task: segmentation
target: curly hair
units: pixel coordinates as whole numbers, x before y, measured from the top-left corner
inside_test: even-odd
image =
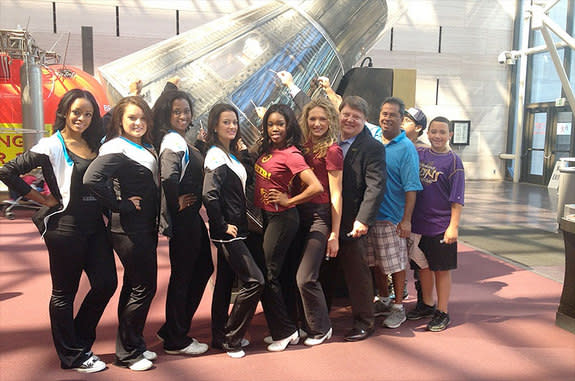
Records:
[[[92,105],[93,109],[93,113],[90,125],[88,127],[82,134],[90,149],[94,152],[98,152],[104,134],[104,130],[98,104],[94,96],[89,91],[78,89],[72,89],[65,93],[59,102],[53,127],[54,132],[63,130],[66,126],[66,120],[71,110],[72,104],[78,99],[83,98],[89,101]]]
[[[169,130],[173,128],[170,122],[172,114],[173,103],[175,100],[182,99],[188,102],[190,109],[192,119],[194,115],[193,110],[193,102],[190,95],[184,91],[176,90],[166,91],[160,95],[160,96],[156,101],[152,109],[154,130],[153,135],[157,149],[158,149],[164,136],[167,134]],[[187,129],[188,129],[192,126],[191,122]]]
[[[284,147],[294,146],[301,150],[302,140],[302,133],[294,112],[288,105],[282,104],[274,104],[269,107],[264,115],[262,123],[262,133],[263,131],[262,143],[259,149],[259,154],[270,153],[273,147],[273,144],[269,135],[267,127],[269,118],[272,113],[278,113],[283,116],[286,122],[286,139],[284,143]]]
[[[331,101],[326,98],[317,98],[305,105],[300,118],[300,124],[306,144],[304,147],[304,153],[307,154],[310,150],[309,143],[313,143],[311,150],[316,158],[322,158],[326,156],[328,148],[336,142],[337,142],[339,133],[339,114]],[[318,107],[324,110],[328,120],[328,129],[324,135],[318,139],[312,139],[311,129],[308,124],[308,118],[311,110]]]
[[[218,103],[212,107],[210,111],[208,116],[207,129],[207,147],[215,146],[214,145],[222,149],[227,152],[226,148],[219,140],[218,136],[216,132],[216,128],[219,122],[222,113],[227,111],[234,112],[239,123],[239,115],[237,109],[233,105],[221,103]],[[236,135],[234,139],[230,143],[229,152],[237,156],[238,151],[238,147],[237,141],[241,138],[240,131],[240,127],[238,122],[238,127]]]
[[[106,135],[106,140],[108,141],[116,137],[123,135],[124,131],[123,132],[122,121],[126,107],[131,104],[140,108],[144,114],[144,119],[146,122],[146,132],[142,138],[142,144],[153,144],[154,141],[153,136],[153,122],[152,111],[144,99],[139,96],[129,96],[121,99],[113,109],[112,121],[111,122]]]

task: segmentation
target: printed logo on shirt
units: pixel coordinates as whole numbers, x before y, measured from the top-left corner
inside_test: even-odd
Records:
[[[265,169],[256,163],[254,167],[255,169],[256,174],[268,180],[271,178],[271,172],[266,171]],[[263,158],[262,161],[263,163]]]
[[[269,196],[269,192],[267,189],[261,188],[259,193],[260,195],[260,200],[262,204],[267,205],[271,204],[270,203],[268,198]]]
[[[437,170],[437,168],[431,164],[427,163],[421,163],[420,161],[420,179],[423,184],[427,184],[428,185],[437,182],[438,178],[444,172]]]
[[[261,161],[262,163],[266,163],[268,161],[272,158],[272,154],[268,154],[268,155],[263,156]]]

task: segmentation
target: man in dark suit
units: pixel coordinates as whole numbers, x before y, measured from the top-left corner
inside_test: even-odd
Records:
[[[342,194],[343,204],[338,258],[342,266],[350,298],[354,322],[353,327],[345,336],[345,341],[358,341],[367,338],[374,330],[373,292],[372,277],[366,258],[367,245],[366,241],[368,229],[375,221],[377,210],[383,199],[386,187],[385,147],[381,143],[373,138],[365,124],[368,111],[368,104],[363,98],[356,96],[349,96],[344,98],[340,106],[341,147],[344,154],[343,183]]]
[[[344,153],[343,184],[342,192],[343,206],[339,239],[340,245],[337,261],[324,262],[320,277],[329,307],[337,284],[338,263],[343,270],[351,303],[354,322],[353,327],[344,337],[346,341],[358,341],[367,338],[374,330],[373,302],[374,298],[371,273],[367,260],[367,230],[374,223],[378,208],[384,198],[386,183],[385,149],[382,143],[372,137],[372,133],[366,125],[368,112],[368,103],[360,96],[347,96],[339,106],[340,115],[341,140],[340,145]],[[283,84],[288,87],[297,109],[301,112],[311,98],[296,86],[290,73],[282,70],[278,75]]]

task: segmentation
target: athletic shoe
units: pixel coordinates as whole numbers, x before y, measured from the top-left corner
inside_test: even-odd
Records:
[[[298,330],[296,330],[293,334],[283,339],[278,340],[274,340],[267,348],[268,351],[277,352],[279,352],[285,350],[289,343],[290,344],[294,345],[298,344],[299,340],[300,339]]]
[[[173,355],[197,355],[205,353],[209,349],[208,345],[203,343],[199,343],[196,339],[193,339],[192,343],[185,347],[181,349],[177,350],[170,350],[164,349],[165,353]]]
[[[448,326],[450,322],[450,319],[449,314],[438,310],[436,310],[431,321],[429,322],[427,326],[427,330],[434,332],[438,332],[443,330]]]
[[[385,316],[390,314],[392,302],[390,298],[386,303],[382,299],[378,299],[373,302],[374,316],[378,317],[379,316]]]
[[[321,344],[326,340],[330,340],[333,331],[331,327],[326,334],[321,336],[317,338],[309,337],[305,339],[304,344],[308,346],[313,346]]]
[[[150,361],[155,361],[157,358],[158,357],[156,352],[150,351],[151,350],[147,350],[142,353],[142,354],[144,358]]]
[[[402,323],[406,321],[406,317],[405,310],[401,304],[399,309],[396,305],[392,306],[390,315],[383,321],[383,326],[385,327],[394,329],[399,327]]]
[[[300,328],[299,331],[299,337],[301,340],[305,340],[308,336],[307,332],[304,330]],[[266,336],[263,340],[265,344],[269,344],[268,345],[273,343],[273,339],[271,335],[270,336]],[[242,343],[242,348],[243,346],[243,341]],[[249,345],[249,342],[248,343]]]
[[[242,349],[238,349],[240,350],[231,350],[226,352],[229,357],[238,359],[244,357],[245,355],[245,351]]]
[[[145,371],[150,369],[153,367],[153,363],[149,360],[145,358],[142,356],[143,357],[139,360],[128,366],[129,369],[135,371]]]
[[[426,305],[425,303],[421,303],[416,305],[415,309],[412,310],[408,312],[406,316],[408,320],[418,320],[423,318],[432,317],[434,316],[435,310],[435,305],[433,306]]]
[[[79,367],[73,369],[81,373],[93,373],[101,371],[105,369],[107,365],[96,356],[92,354],[92,356],[82,363]]]

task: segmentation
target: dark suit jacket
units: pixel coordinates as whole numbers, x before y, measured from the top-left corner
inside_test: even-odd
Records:
[[[385,151],[384,145],[372,137],[368,129],[364,127],[350,147],[344,159],[342,196],[343,200],[343,205],[340,235],[340,239],[347,239],[346,234],[352,230],[354,221],[357,220],[369,226],[374,224],[379,206],[383,200],[386,187],[386,174]]]

